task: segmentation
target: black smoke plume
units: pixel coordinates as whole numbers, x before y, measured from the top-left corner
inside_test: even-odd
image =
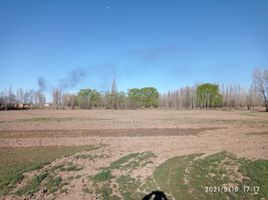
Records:
[[[64,90],[69,88],[73,88],[81,82],[86,76],[86,71],[83,69],[79,67],[77,68],[72,70],[69,75],[66,75],[68,76],[60,80],[59,84],[59,88],[62,90]]]
[[[46,81],[43,77],[39,77],[38,79],[38,83],[39,91],[41,92],[45,90],[46,90],[47,86],[47,82]]]

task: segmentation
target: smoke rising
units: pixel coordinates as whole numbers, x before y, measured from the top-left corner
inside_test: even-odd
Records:
[[[70,72],[71,73],[64,78],[60,80],[59,84],[59,88],[62,90],[73,88],[79,84],[86,76],[87,75],[86,70],[83,69],[79,67],[74,69]]]
[[[170,45],[162,46],[156,46],[152,47],[144,48],[131,49],[130,52],[131,54],[136,55],[145,61],[155,61],[163,57],[167,56],[171,56],[182,53],[186,52],[187,50],[186,48],[182,48],[175,44],[168,44]]]
[[[89,67],[89,71],[92,77],[94,77],[95,85],[95,86],[104,90],[110,90],[111,85],[113,78],[115,78],[116,77],[118,72],[117,71],[116,67],[112,64],[100,64],[98,65]]]
[[[46,83],[46,81],[43,77],[39,77],[38,79],[38,83],[39,91],[43,91],[47,88]]]
[[[74,88],[80,84],[90,75],[90,79],[87,80],[88,86],[83,86],[86,87],[91,87],[103,90],[103,91],[110,90],[110,88],[113,78],[115,78],[117,74],[117,72],[116,67],[112,64],[99,64],[81,68],[82,67],[78,67],[73,69],[64,77],[60,79],[58,79],[58,83],[56,84],[52,84],[47,81],[44,77],[40,76],[37,81],[38,83],[38,91],[42,92],[46,91],[50,91],[54,88],[58,88],[62,91]]]

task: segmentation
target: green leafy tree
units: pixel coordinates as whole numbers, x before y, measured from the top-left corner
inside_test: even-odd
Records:
[[[85,109],[90,109],[91,107],[90,102],[90,98],[91,90],[89,89],[81,89],[78,94],[78,104],[80,108]]]
[[[206,83],[204,84],[202,84],[197,87],[196,95],[197,97],[197,104],[202,108],[208,108],[219,107],[222,105],[223,99],[222,95],[220,94],[219,93],[219,89],[218,85],[214,84]]]
[[[147,108],[150,107],[158,107],[159,103],[159,94],[156,88],[152,87],[143,87],[145,88],[141,88],[140,91],[142,106]]]
[[[78,94],[78,103],[80,108],[82,108],[89,109],[93,107],[97,107],[101,106],[101,95],[97,90],[93,89],[94,90],[88,89],[81,89]]]
[[[128,89],[128,98],[127,96],[128,103],[128,107],[133,108],[133,109],[140,108],[142,106],[141,97],[141,92],[139,88],[130,88],[132,89]]]
[[[132,88],[128,90],[128,106],[131,108],[135,108],[133,109],[144,107],[148,108],[149,107],[158,107],[159,103],[159,94],[156,88],[152,87],[145,87],[140,89],[138,88]]]
[[[96,91],[98,90],[92,89],[94,90],[91,90],[90,98],[91,106],[93,107],[97,107],[101,106],[101,96],[100,92]]]

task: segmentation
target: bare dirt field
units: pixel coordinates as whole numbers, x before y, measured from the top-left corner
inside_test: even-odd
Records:
[[[25,111],[14,111],[0,112],[0,139],[1,159],[0,178],[2,177],[0,188],[0,198],[5,199],[138,199],[153,190],[163,190],[170,199],[194,199],[224,199],[228,198],[259,199],[268,197],[268,186],[267,179],[259,184],[260,191],[244,191],[241,185],[252,184],[251,189],[256,185],[258,181],[248,182],[255,174],[251,175],[250,170],[255,161],[264,162],[262,170],[267,176],[268,144],[268,116],[265,112],[200,110],[192,111],[150,110],[29,110]],[[86,146],[95,147],[89,150],[81,149],[68,154],[53,158],[47,163],[32,169],[13,169],[12,174],[9,170],[17,160],[10,162],[11,157],[3,156],[4,152],[13,152],[15,156],[24,151],[36,152],[41,148],[77,148]],[[236,186],[242,191],[237,193],[232,191],[225,192],[219,191],[212,194],[207,190],[209,186],[232,188]],[[13,181],[6,175],[7,173],[20,177]],[[181,177],[180,183],[172,182],[175,176]],[[182,170],[185,174],[172,174],[171,170],[178,172]],[[29,155],[24,161],[31,160],[31,153],[24,153]],[[200,179],[192,177],[195,172]],[[205,159],[210,159],[208,167]],[[218,171],[213,171],[216,163]],[[212,171],[204,172],[207,167]],[[40,158],[46,153],[40,153]],[[209,180],[213,180],[215,184],[210,183]],[[57,150],[47,153],[50,155]],[[248,160],[242,163],[241,159]],[[40,177],[36,181],[34,177]],[[199,180],[200,184],[194,184]],[[219,175],[222,178],[216,179]],[[166,184],[162,185],[165,180]]]

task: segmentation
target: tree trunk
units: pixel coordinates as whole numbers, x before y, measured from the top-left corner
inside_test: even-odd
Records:
[[[264,101],[266,109],[266,112],[268,112],[268,103],[265,93],[263,95],[264,97]]]

